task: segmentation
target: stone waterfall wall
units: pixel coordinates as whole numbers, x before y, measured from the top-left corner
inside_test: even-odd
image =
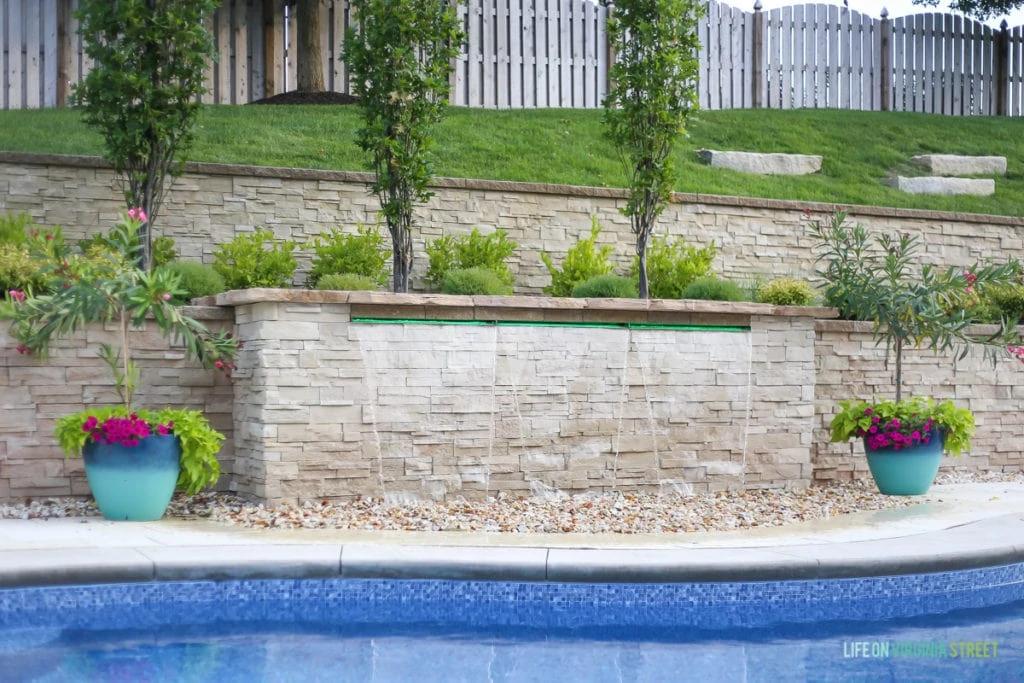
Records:
[[[805,486],[811,479],[815,316],[826,310],[702,302],[565,300],[249,290],[217,296],[218,304],[236,306],[239,338],[246,344],[236,375],[235,480],[239,492],[272,501],[403,495],[430,498],[520,495],[549,488],[572,492],[672,487],[702,491],[750,487]],[[402,322],[364,321],[382,317]]]

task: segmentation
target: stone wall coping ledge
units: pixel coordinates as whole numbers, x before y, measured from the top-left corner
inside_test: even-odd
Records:
[[[824,319],[837,317],[838,313],[834,308],[814,306],[778,306],[767,304],[697,300],[578,298],[523,296],[476,296],[427,293],[397,293],[374,291],[340,291],[253,288],[242,290],[235,290],[195,300],[202,303],[228,307],[268,303],[326,304],[351,305],[353,317],[360,317],[359,306],[374,306],[374,317],[380,317],[380,306],[396,306],[396,318],[409,318],[411,313],[424,318],[445,317],[445,310],[454,312],[469,309],[486,309],[485,314],[468,318],[477,320],[498,319],[515,320],[517,311],[541,310],[577,314],[619,312],[641,316],[651,312],[689,314],[715,313],[747,318],[754,316],[768,316]]]
[[[1024,219],[1020,217],[873,206],[715,195],[696,193],[674,192],[671,197],[672,203],[713,205],[792,210],[796,212],[831,213],[841,211],[857,216],[927,219],[1024,227]],[[202,162],[189,162],[185,164],[185,172],[218,175],[332,181],[371,184],[375,174],[364,172],[245,165]],[[439,177],[431,184],[435,187],[474,190],[542,194],[554,194],[581,197],[627,198],[628,190],[618,188],[574,186],[546,183]],[[27,165],[56,165],[85,168],[113,168],[109,161],[97,156],[49,154],[0,151],[0,163]]]

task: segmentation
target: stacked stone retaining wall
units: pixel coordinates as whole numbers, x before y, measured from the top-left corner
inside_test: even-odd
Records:
[[[5,324],[0,324],[0,501],[34,499],[53,496],[86,495],[89,491],[80,457],[65,460],[53,436],[55,419],[93,405],[113,405],[119,402],[108,368],[96,354],[99,343],[119,344],[115,327],[91,327],[72,338],[54,344],[47,360],[19,354]],[[228,483],[233,466],[233,387],[219,374],[184,359],[184,347],[169,345],[153,325],[132,332],[133,356],[140,369],[141,385],[132,405],[154,409],[169,406],[204,410],[213,427],[228,436],[219,456]],[[233,323],[229,309],[191,307],[185,312],[213,329],[227,329]]]
[[[570,490],[668,486],[696,490],[801,484],[867,476],[866,464],[851,446],[828,444],[827,425],[840,398],[891,395],[891,376],[866,324],[821,320],[831,312],[824,309],[785,312],[751,305],[686,302],[580,302],[531,296],[490,300],[368,293],[356,298],[329,292],[248,292],[222,294],[218,307],[195,309],[215,326],[235,326],[248,343],[233,385],[193,365],[149,330],[142,343],[143,386],[138,405],[179,405],[203,409],[228,437],[222,456],[224,487],[269,500],[407,493],[425,497],[522,493],[549,486]],[[366,192],[366,174],[231,167],[193,164],[172,191],[159,220],[159,232],[174,237],[183,256],[211,262],[214,246],[260,226],[302,243],[328,229],[373,220],[377,201]],[[0,330],[0,501],[88,493],[79,460],[64,460],[51,437],[56,416],[117,399],[94,349],[111,331],[91,330],[83,340],[58,344],[48,363],[18,355],[4,328]],[[426,270],[422,239],[448,232],[502,228],[520,245],[513,262],[518,294],[538,294],[550,280],[538,257],[541,249],[560,259],[597,217],[621,267],[631,260],[632,237],[618,209],[626,199],[622,191],[441,179],[434,199],[422,211],[416,278]],[[814,264],[800,204],[782,201],[678,195],[661,220],[666,232],[721,249],[714,268],[727,277],[812,276]],[[908,391],[956,400],[974,410],[979,428],[970,454],[943,466],[1005,471],[1021,470],[1024,421],[1019,417],[1021,364],[1004,358],[995,368],[979,356],[960,360],[912,351],[903,370]],[[0,153],[0,211],[28,211],[40,225],[62,224],[71,238],[109,227],[122,205],[111,169],[99,160]],[[925,240],[925,260],[942,265],[1024,255],[1019,219],[856,207],[853,217],[874,229],[915,232]],[[645,323],[727,325],[748,330],[707,332],[698,344],[681,331],[642,328]],[[563,323],[640,323],[640,327],[572,328]],[[415,324],[353,322],[353,317],[418,319]],[[558,322],[558,328],[516,324]],[[834,207],[813,205],[819,217]]]
[[[280,239],[293,239],[304,245],[331,229],[354,230],[358,222],[375,223],[378,199],[367,191],[372,175],[360,173],[190,163],[184,176],[174,183],[156,224],[156,232],[174,238],[182,257],[212,262],[214,248],[239,234],[266,227]],[[551,279],[539,256],[548,251],[557,265],[576,241],[589,235],[592,215],[604,226],[598,242],[614,246],[613,258],[624,273],[633,260],[634,242],[627,219],[618,212],[628,196],[623,190],[474,180],[437,179],[432,200],[417,210],[414,249],[413,289],[423,290],[427,262],[423,243],[444,233],[463,234],[478,226],[484,233],[502,228],[519,246],[511,260],[517,294],[540,294]],[[720,252],[713,267],[722,276],[750,282],[784,276],[813,278],[815,260],[802,211],[809,208],[816,217],[826,218],[836,207],[832,205],[677,193],[659,220],[658,231],[702,246],[714,241]],[[109,165],[96,158],[0,152],[0,212],[28,212],[39,224],[63,226],[68,234],[76,237],[108,229],[124,205],[119,185]],[[846,207],[854,219],[875,230],[920,234],[926,245],[922,260],[944,265],[972,262],[980,258],[1024,257],[1024,221],[1016,218],[868,207]],[[312,251],[297,251],[300,265],[294,285],[303,284]]]

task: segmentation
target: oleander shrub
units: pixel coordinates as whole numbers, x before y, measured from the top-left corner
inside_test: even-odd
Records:
[[[693,281],[683,290],[681,298],[686,299],[696,299],[720,301],[746,301],[742,288],[736,282],[712,277],[702,277]]]
[[[306,287],[321,289],[318,285],[320,279],[326,275],[339,274],[349,274],[367,277],[376,283],[375,289],[386,284],[388,276],[388,259],[391,253],[389,244],[377,227],[358,224],[355,233],[346,233],[333,229],[325,236],[321,235],[315,238],[311,246],[314,253],[311,263],[311,269],[306,281]]]
[[[596,241],[601,229],[596,216],[593,216],[589,237],[580,240],[569,249],[560,267],[556,269],[550,256],[545,252],[541,252],[541,258],[551,277],[551,284],[543,288],[543,292],[556,297],[570,297],[576,286],[597,276],[609,274],[614,270],[610,258],[614,248],[610,245],[596,246]]]
[[[167,236],[155,236],[152,240],[151,262],[154,269],[166,265],[178,258],[174,239]],[[109,236],[102,233],[96,233],[87,238],[78,241],[78,246],[83,253],[92,254],[97,258],[101,257],[101,250],[110,253],[117,253],[119,248],[116,244],[112,242]],[[141,246],[141,239],[135,234],[132,248],[138,250]]]
[[[702,248],[687,244],[681,236],[671,240],[664,236],[657,236],[652,238],[647,248],[647,270],[650,298],[680,299],[686,287],[697,279],[709,275],[712,263],[718,254],[714,242]],[[638,278],[639,257],[634,257],[632,272],[634,279]]]
[[[195,298],[217,294],[227,290],[223,276],[211,266],[197,261],[179,259],[169,262],[159,268],[177,275],[182,293],[172,296],[172,302],[176,305],[187,305]]]
[[[502,282],[511,289],[514,279],[507,261],[518,245],[507,238],[507,233],[500,229],[484,236],[476,227],[468,234],[459,236],[444,235],[427,243],[428,265],[426,280],[433,289],[442,288],[448,273],[454,270],[463,270],[475,268],[485,268],[497,275]]]
[[[572,292],[572,297],[577,298],[638,298],[638,290],[636,282],[628,277],[611,274],[606,274],[595,277],[577,285]]]
[[[383,283],[372,277],[365,275],[353,273],[327,273],[319,278],[316,285],[316,289],[321,290],[364,291],[373,291],[378,290]]]
[[[808,282],[791,278],[779,278],[760,285],[756,290],[755,299],[758,303],[764,303],[782,306],[810,306],[814,299],[813,290]]]
[[[297,244],[291,240],[276,242],[273,233],[268,230],[258,230],[253,233],[239,235],[227,243],[218,246],[214,251],[214,268],[223,278],[227,289],[265,288],[285,288],[290,286],[297,264],[293,253]]]
[[[477,295],[512,295],[512,287],[503,280],[501,276],[488,268],[480,267],[467,268],[450,270],[446,275],[441,287],[441,291],[446,294]]]

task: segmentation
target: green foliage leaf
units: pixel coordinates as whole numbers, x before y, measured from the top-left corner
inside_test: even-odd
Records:
[[[596,214],[592,219],[590,234],[588,238],[582,239],[569,249],[560,269],[555,267],[551,258],[546,252],[541,252],[541,258],[552,278],[551,285],[544,287],[544,292],[557,297],[569,297],[577,285],[597,276],[612,273],[613,267],[610,258],[614,248],[610,245],[603,245],[599,248],[596,247],[596,240],[601,230]]]
[[[507,238],[507,233],[500,229],[484,236],[478,228],[473,228],[470,234],[456,237],[447,234],[428,242],[426,249],[428,254],[429,264],[426,280],[435,288],[441,289],[447,276],[452,270],[461,269],[483,268],[495,273],[510,294],[514,278],[506,262],[518,245]]]
[[[214,259],[213,268],[223,277],[227,289],[266,288],[289,288],[298,263],[293,255],[297,242],[290,240],[276,242],[272,231],[260,229],[251,234],[239,235],[229,242],[218,246],[214,251]]]
[[[813,301],[814,296],[810,284],[806,281],[789,278],[779,278],[766,283],[757,288],[755,298],[757,302],[785,306],[809,306]]]
[[[370,278],[379,286],[385,285],[388,276],[387,265],[389,251],[382,235],[376,227],[358,224],[355,234],[343,233],[337,230],[331,230],[327,236],[319,236],[314,239],[312,248],[315,253],[306,282],[306,287],[317,288],[321,278],[329,274],[352,274]]]
[[[447,273],[442,284],[441,291],[446,294],[475,295],[512,295],[512,289],[510,285],[506,284],[498,274],[488,268],[478,267],[451,270]]]
[[[577,298],[637,298],[638,294],[636,283],[633,279],[619,275],[608,274],[597,276],[575,286],[572,292],[572,297]]]
[[[666,237],[654,237],[647,248],[647,272],[649,283],[649,296],[654,298],[679,299],[688,285],[698,278],[708,275],[712,264],[718,253],[714,242],[703,248],[688,245],[681,236],[671,241]],[[639,257],[634,257],[632,272],[634,278],[639,279]]]

